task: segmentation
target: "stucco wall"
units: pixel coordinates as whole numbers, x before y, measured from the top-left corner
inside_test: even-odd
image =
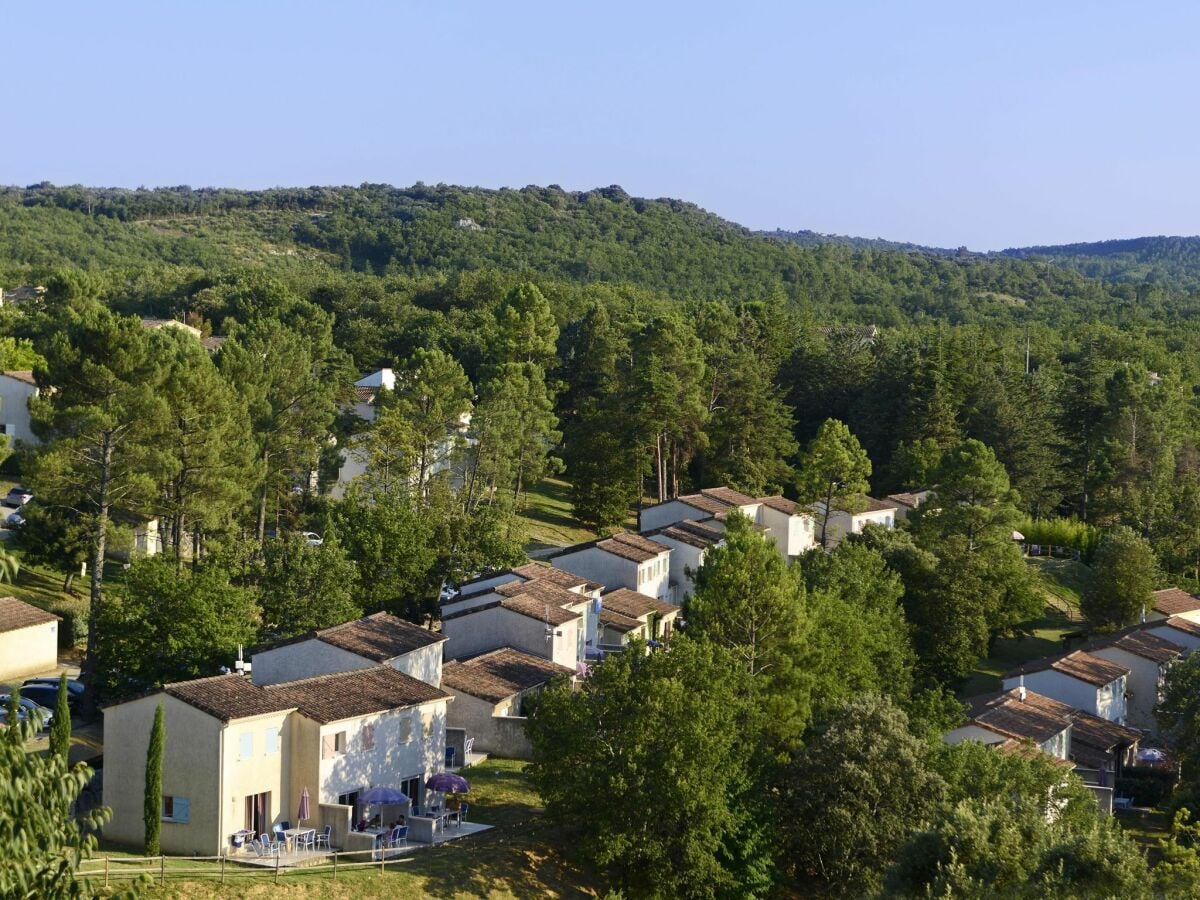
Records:
[[[1160,683],[1160,669],[1158,663],[1128,652],[1118,647],[1104,647],[1089,651],[1095,656],[1106,659],[1124,666],[1132,670],[1127,678],[1126,715],[1128,724],[1136,728],[1143,729],[1153,732],[1157,732],[1157,723],[1153,710],[1157,702]]]
[[[968,724],[948,732],[944,737],[945,742],[952,745],[969,740],[973,740],[986,745],[1001,743],[1006,739],[997,733],[973,724]]]
[[[419,777],[421,782],[444,766],[447,700],[416,707],[320,726],[320,738],[346,731],[346,751],[332,758],[319,760],[320,802],[335,802],[338,795],[373,786],[398,787],[405,778]],[[366,723],[374,725],[374,747],[370,750],[363,745],[363,727]]]
[[[1186,649],[1190,652],[1200,646],[1200,637],[1180,630],[1164,623],[1160,625],[1152,626],[1146,629],[1147,633],[1160,637]]]
[[[467,738],[474,738],[473,750],[495,756],[520,759],[532,758],[532,749],[525,728],[527,719],[507,714],[520,710],[520,694],[495,704],[452,689],[455,698],[449,709],[449,725],[463,729]]]
[[[156,708],[161,700],[164,708],[165,744],[162,793],[188,799],[190,820],[187,824],[166,822],[161,824],[161,846],[166,853],[214,855],[224,846],[219,822],[221,747],[221,722],[166,694],[156,694],[104,710],[104,735],[103,804],[113,811],[113,817],[102,829],[106,839],[139,850],[144,842],[143,808],[146,754]]]
[[[376,663],[362,657],[313,638],[308,640],[256,652],[252,658],[252,678],[255,684],[266,685],[326,674],[343,672],[372,667]]]
[[[57,667],[58,634],[59,622],[54,621],[0,633],[0,679],[9,680],[52,671]]]
[[[34,444],[40,443],[30,425],[31,419],[28,406],[29,398],[38,394],[38,387],[5,375],[0,375],[0,422],[5,423],[7,436],[11,447],[13,441],[19,440]]]
[[[763,505],[759,514],[760,523],[769,529],[771,537],[782,554],[789,557],[801,555],[816,544],[813,518],[806,515],[790,515]]]
[[[294,789],[289,779],[289,759],[295,748],[287,711],[263,716],[236,720],[227,724],[222,737],[223,784],[221,794],[222,838],[227,841],[229,835],[246,826],[245,797],[271,791],[269,817],[271,822],[294,821],[299,799],[299,786]],[[279,730],[275,750],[269,750],[267,742],[268,729]],[[242,735],[248,735],[251,744],[249,757],[242,757]]]
[[[688,575],[687,570],[697,571],[701,565],[706,551],[665,535],[654,535],[651,539],[668,547],[671,551],[668,568],[669,581],[676,587],[669,601],[681,605],[685,598],[693,593],[694,585],[692,577]]]
[[[407,653],[392,660],[390,664],[394,668],[414,678],[440,688],[442,668],[444,640],[439,642]]]
[[[669,586],[670,578],[669,549],[664,546],[664,553],[657,558],[666,562],[660,573],[639,579],[639,571],[645,571],[653,562],[636,563],[597,547],[590,547],[581,550],[556,556],[551,561],[555,567],[602,584],[610,589],[624,587],[654,597],[667,600],[670,594]]]
[[[688,519],[702,519],[708,517],[709,513],[678,500],[673,500],[643,509],[639,512],[639,531],[644,532],[667,526]]]
[[[554,639],[555,650],[552,657],[545,635],[545,622],[498,607],[494,607],[443,622],[443,632],[449,639],[444,645],[447,659],[456,659],[506,646],[510,646],[543,658],[570,658],[573,669],[577,622],[555,628],[563,632],[563,637]],[[570,653],[564,648],[563,643],[569,643]]]
[[[1110,686],[1098,687],[1054,670],[1045,670],[1026,674],[1024,678],[1025,686],[1030,690],[1109,720],[1123,723],[1126,715],[1124,694],[1125,686],[1124,676]],[[1004,678],[1003,686],[1006,690],[1018,687],[1019,677]]]

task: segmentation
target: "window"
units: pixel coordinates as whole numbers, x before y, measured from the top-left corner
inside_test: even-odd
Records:
[[[189,813],[189,801],[181,797],[165,795],[162,798],[162,813],[161,817],[163,821],[187,824],[190,820]]]
[[[243,733],[240,737],[239,759],[245,760],[251,758],[253,754],[253,733]]]
[[[335,751],[340,754],[346,752],[347,739],[347,735],[345,731],[335,733]]]
[[[412,725],[411,714],[408,714],[399,720],[399,743],[409,743],[412,739]]]
[[[414,811],[418,810],[421,806],[420,799],[421,801],[422,779],[420,775],[401,780],[400,789],[404,794],[410,798],[410,808]]]
[[[374,734],[375,726],[372,724],[367,724],[363,726],[361,733],[362,750],[370,750],[374,749],[375,743]]]
[[[346,732],[342,731],[335,734],[327,734],[322,737],[322,759],[329,759],[346,752]]]
[[[280,747],[279,732],[279,728],[268,728],[266,732],[266,743],[265,752],[269,754],[279,752]]]

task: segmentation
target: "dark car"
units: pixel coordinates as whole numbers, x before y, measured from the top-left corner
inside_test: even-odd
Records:
[[[48,729],[53,720],[52,708],[44,707],[33,699],[22,696],[19,701],[20,707],[18,715],[23,720],[36,711],[40,716],[40,723],[43,730]],[[5,719],[7,719],[7,709],[10,698],[9,694],[0,694],[0,705],[5,711]]]
[[[50,678],[36,678],[27,680],[20,689],[21,696],[33,700],[40,705],[53,710],[57,703],[58,680]],[[69,707],[73,712],[85,693],[84,685],[75,680],[67,680]]]

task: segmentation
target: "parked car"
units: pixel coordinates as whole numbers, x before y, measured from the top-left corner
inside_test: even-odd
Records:
[[[45,684],[52,685],[56,690],[59,683],[59,678],[47,676],[27,679],[23,682],[24,686]],[[67,685],[69,695],[76,697],[81,697],[86,691],[85,685],[81,682],[77,680],[68,678]]]
[[[9,506],[16,507],[20,507],[29,502],[33,497],[33,493],[29,488],[20,486],[15,486],[7,493],[4,503]]]
[[[41,718],[41,725],[43,729],[48,728],[54,717],[51,709],[46,708],[32,700],[22,696],[19,701],[22,712],[21,716],[22,720],[35,712],[40,712]],[[7,710],[10,699],[10,694],[2,694],[0,698],[0,708]]]
[[[308,531],[304,531],[299,533],[310,546],[321,546],[323,543],[323,539],[319,534]]]
[[[19,510],[13,512],[6,517],[6,524],[13,526],[20,526],[24,524],[25,519]]]
[[[49,683],[45,681],[27,682],[21,687],[21,695],[23,699],[29,699],[48,709],[56,708],[57,701],[58,685],[56,681]],[[83,696],[83,686],[75,682],[68,681],[68,705],[73,711]],[[76,685],[79,690],[73,690],[71,685]]]

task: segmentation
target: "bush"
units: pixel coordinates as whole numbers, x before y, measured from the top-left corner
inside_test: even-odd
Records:
[[[1155,807],[1170,797],[1176,783],[1176,772],[1153,769],[1126,769],[1125,773],[1116,779],[1114,789],[1116,795],[1131,797],[1135,806],[1146,807]]]
[[[1101,537],[1101,530],[1074,517],[1031,520],[1027,519],[1019,523],[1015,528],[1024,535],[1026,543],[1066,547],[1079,551],[1083,562],[1089,564]]]
[[[62,618],[58,632],[59,649],[70,649],[85,641],[87,637],[88,625],[87,609],[74,606],[61,606],[50,611]]]

